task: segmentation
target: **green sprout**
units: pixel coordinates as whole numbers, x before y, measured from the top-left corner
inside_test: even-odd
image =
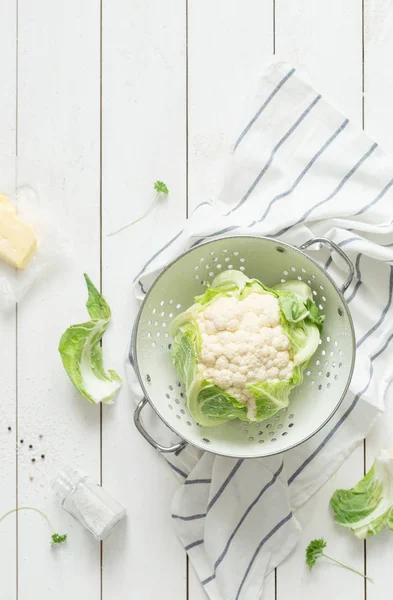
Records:
[[[157,193],[153,201],[145,212],[139,217],[135,220],[130,223],[111,233],[107,235],[109,237],[113,236],[130,227],[136,224],[148,216],[154,207],[158,200],[162,199],[163,196],[167,196],[169,192],[168,188],[164,182],[157,180],[154,184],[154,189]]]
[[[372,582],[374,581],[371,578],[356,570],[346,565],[327,555],[323,551],[327,545],[326,541],[322,539],[315,539],[310,542],[306,549],[306,563],[311,570],[319,557],[323,556],[346,569],[351,571],[356,574]]]
[[[46,521],[50,528],[53,533],[51,537],[51,546],[57,545],[62,543],[67,540],[67,534],[60,534],[56,533],[54,527],[45,513],[39,509],[32,507],[19,507],[11,510],[7,512],[0,518],[0,522],[8,516],[13,513],[23,510],[28,510],[36,512],[42,516]]]

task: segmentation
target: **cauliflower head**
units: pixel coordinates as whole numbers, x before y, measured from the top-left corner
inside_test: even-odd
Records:
[[[236,418],[251,421],[261,421],[270,417],[289,404],[289,392],[302,382],[304,369],[318,346],[323,319],[313,301],[310,288],[302,282],[292,281],[269,289],[256,279],[251,280],[239,271],[225,271],[217,276],[203,295],[196,297],[194,305],[174,319],[171,325],[171,334],[173,338],[172,355],[175,368],[186,387],[188,407],[195,420],[203,426],[214,426]]]

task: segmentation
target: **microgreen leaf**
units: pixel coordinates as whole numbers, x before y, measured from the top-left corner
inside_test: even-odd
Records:
[[[331,561],[348,570],[372,582],[374,581],[371,578],[356,570],[327,555],[323,551],[327,545],[326,541],[320,538],[311,541],[306,549],[306,563],[311,570],[314,565],[319,557],[323,556]]]
[[[323,555],[323,550],[328,544],[322,539],[316,539],[311,541],[308,546],[306,550],[306,562],[310,569],[315,565],[316,561],[319,557]]]
[[[63,534],[63,535],[56,533],[55,532],[52,536],[52,540],[51,544],[52,546],[58,544],[60,544],[66,541],[67,539],[67,534]]]
[[[162,193],[166,195],[169,193],[166,185],[164,182],[157,180],[154,184],[154,188],[158,193]]]
[[[67,539],[67,534],[61,534],[55,533],[52,525],[49,519],[45,513],[41,510],[34,507],[26,506],[21,506],[23,507],[18,507],[10,510],[0,517],[0,523],[4,519],[11,514],[16,513],[23,510],[33,511],[41,515],[46,521],[50,529],[54,532],[51,536],[51,546],[65,542]]]
[[[133,221],[111,233],[107,235],[109,237],[113,236],[132,226],[136,224],[148,216],[153,209],[155,205],[162,197],[162,195],[166,196],[169,192],[167,187],[165,183],[161,181],[157,180],[154,184],[154,189],[157,193],[156,197],[144,213],[139,217]]]

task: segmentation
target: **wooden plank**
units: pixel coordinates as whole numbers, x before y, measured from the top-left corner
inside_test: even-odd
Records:
[[[177,0],[132,2],[105,0],[103,4],[102,101],[103,152],[102,161],[103,237],[103,290],[113,312],[113,324],[104,341],[105,361],[121,370],[130,341],[131,329],[137,308],[133,295],[132,279],[150,257],[182,223],[186,213],[186,73],[185,66],[186,22],[185,3]],[[163,460],[135,430],[132,418],[135,403],[125,382],[115,405],[103,407],[103,485],[122,501],[128,512],[127,522],[103,545],[103,599],[134,597],[139,599],[186,600],[186,560],[184,552],[175,535],[170,516],[170,505],[178,482]],[[169,188],[169,196],[161,201],[147,219],[113,237],[105,235],[135,219],[146,210],[155,197],[153,185],[156,180],[163,180]]]
[[[15,448],[17,441],[16,412],[16,322],[15,309],[11,308],[7,315],[0,311],[0,329],[3,342],[0,346],[0,362],[1,366],[0,389],[0,453],[1,459],[0,482],[0,516],[16,506],[16,457]],[[16,150],[16,2],[4,0],[0,3],[1,10],[0,29],[0,56],[7,58],[0,61],[0,85],[2,92],[0,99],[0,193],[14,195],[15,187],[16,162],[15,158]],[[16,518],[14,514],[0,524],[1,553],[0,568],[1,594],[6,600],[16,597],[17,566],[16,551]]]
[[[393,97],[393,74],[389,66],[389,54],[392,48],[391,32],[393,25],[393,5],[385,0],[364,0],[364,97],[365,131],[389,153],[393,153],[393,122],[391,118],[391,108]]]
[[[393,125],[391,117],[391,107],[393,99],[392,74],[389,68],[389,59],[393,46],[390,33],[393,25],[393,4],[380,0],[372,1],[365,0],[364,7],[365,11],[364,18],[365,31],[364,42],[364,110],[365,131],[389,153],[393,153]],[[389,574],[391,566],[389,559],[391,552],[392,533],[388,530],[367,541],[367,572],[374,579],[374,583],[367,583],[367,600],[380,600],[388,597],[391,586]],[[393,422],[393,390],[391,385],[386,396],[386,411],[380,418],[367,440],[366,449],[366,469],[370,468],[375,457],[381,448],[392,448]]]
[[[271,1],[246,0],[240,4],[235,0],[222,0],[215,2],[201,0],[197,2],[189,2],[188,13],[188,135],[188,185],[189,215],[201,201],[215,201],[221,189],[226,170],[227,160],[247,115],[248,97],[256,90],[264,61],[270,56],[273,48],[273,6]],[[203,600],[206,596],[197,578],[190,567],[189,600]],[[270,600],[274,599],[274,573],[267,578],[263,599]]]
[[[337,0],[327,3],[316,3],[311,0],[300,0],[294,3],[289,0],[280,0],[276,5],[276,54],[301,67],[312,83],[321,94],[360,127],[362,123],[362,25],[361,3],[351,0],[344,4]],[[352,598],[363,599],[364,587],[361,578],[328,564],[319,564],[312,573],[308,573],[305,564],[305,548],[310,540],[317,537],[324,537],[328,543],[331,554],[361,570],[363,566],[363,544],[356,541],[335,526],[329,508],[329,501],[333,491],[359,479],[363,473],[363,448],[359,446],[337,473],[298,513],[304,528],[301,540],[296,550],[278,570],[277,595],[278,600],[318,597],[322,600],[334,598],[338,600],[348,598],[348,589]]]
[[[303,507],[298,510],[296,515],[302,527],[302,533],[298,545],[295,550],[289,557],[277,570],[277,600],[308,600],[317,597],[323,600],[345,600],[349,597],[354,600],[362,600],[364,596],[364,584],[362,578],[332,563],[326,559],[321,558],[310,573],[305,561],[305,550],[310,541],[317,538],[324,538],[328,545],[326,552],[338,560],[362,572],[363,568],[363,543],[335,525],[329,504],[330,498],[336,489],[347,487],[356,483],[362,475],[362,455],[363,447],[359,452],[355,451],[330,480]]]
[[[71,324],[87,320],[85,305],[87,295],[83,278],[84,270],[98,285],[100,273],[99,122],[99,40],[100,33],[99,4],[93,0],[56,3],[49,0],[19,0],[18,183],[30,183],[38,191],[43,214],[53,216],[62,234],[73,241],[73,254],[67,265],[58,264],[57,273],[43,279],[20,304],[18,342],[19,433],[24,440],[24,448],[19,453],[19,503],[45,509],[60,532],[70,535],[67,544],[54,550],[49,546],[50,534],[44,521],[38,516],[27,512],[19,516],[19,600],[63,598],[100,598],[100,547],[80,525],[55,504],[50,484],[59,467],[66,463],[81,469],[99,481],[100,465],[99,408],[90,404],[75,391],[63,370],[57,348],[61,334]]]
[[[226,170],[228,154],[232,152],[234,141],[240,132],[248,113],[248,99],[256,90],[265,60],[270,57],[273,47],[273,14],[271,1],[245,0],[241,5],[235,0],[221,0],[214,2],[204,1],[190,2],[188,14],[189,44],[188,72],[189,76],[189,122],[188,126],[189,138],[189,207],[190,211],[203,201],[215,201],[221,189]]]
[[[305,72],[314,87],[349,119],[361,127],[362,123],[362,17],[361,4],[356,0],[348,0],[345,4],[335,0],[328,3],[317,3],[310,0],[300,0],[295,3],[288,0],[277,0],[276,5],[275,43],[277,56],[295,64]]]
[[[389,570],[392,564],[388,561],[391,554],[392,533],[388,528],[376,536],[367,540],[366,566],[368,575],[374,580],[374,583],[367,583],[367,600],[380,600],[384,598],[388,598],[391,587],[389,576]],[[393,421],[393,389],[391,385],[387,392],[386,403],[386,411],[380,418],[367,439],[366,448],[366,465],[367,471],[371,466],[381,448],[392,449]]]

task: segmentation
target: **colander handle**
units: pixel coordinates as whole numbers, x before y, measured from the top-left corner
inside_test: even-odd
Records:
[[[142,424],[140,418],[141,412],[148,402],[144,397],[138,404],[134,414],[134,422],[136,427],[141,434],[147,441],[147,442],[157,450],[164,453],[176,452],[185,446],[186,442],[182,441],[172,446],[166,447],[161,445],[152,438],[145,429]]]
[[[355,273],[355,269],[353,264],[351,260],[347,255],[336,243],[331,240],[327,238],[314,238],[309,240],[300,246],[300,250],[305,250],[311,246],[315,244],[321,244],[329,246],[331,249],[336,251],[342,258],[346,263],[349,269],[349,274],[346,280],[339,289],[343,295],[350,285],[354,277]]]

